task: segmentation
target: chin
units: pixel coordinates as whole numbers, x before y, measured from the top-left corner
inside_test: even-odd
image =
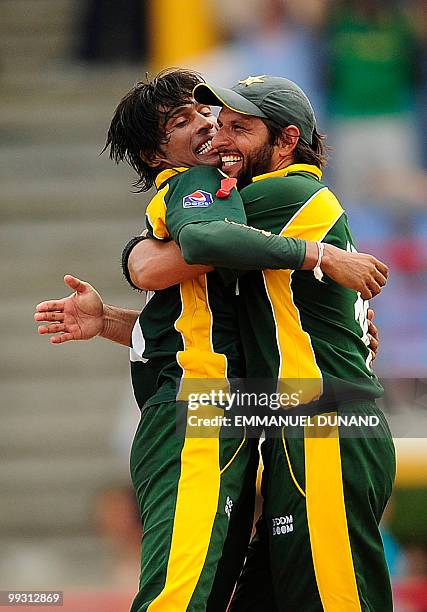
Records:
[[[231,178],[235,178],[238,179],[242,169],[241,167],[237,167],[233,166],[229,167],[225,166],[227,167],[221,167],[221,170]]]
[[[220,157],[216,155],[211,155],[201,156],[195,155],[196,161],[197,159],[196,165],[204,165],[217,167],[220,166]]]
[[[219,167],[220,165],[220,159],[218,158],[212,158],[208,160],[206,160],[203,162],[202,162],[204,165],[208,165],[216,167]]]

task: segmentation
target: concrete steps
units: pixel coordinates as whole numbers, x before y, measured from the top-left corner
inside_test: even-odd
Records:
[[[64,146],[70,143],[91,143],[94,160],[104,145],[107,131],[113,112],[124,92],[131,88],[133,82],[128,73],[121,79],[111,82],[111,78],[100,78],[90,70],[76,76],[64,69],[71,81],[64,81],[54,73],[51,79],[46,79],[46,83],[28,82],[11,76],[3,79],[2,87],[5,89],[0,98],[1,109],[0,126],[1,133],[11,142],[40,144],[56,142]]]
[[[0,507],[0,533],[28,535],[35,531],[39,537],[47,535],[67,533],[79,534],[91,531],[94,508],[93,492],[114,481],[120,482],[124,479],[125,467],[120,468],[115,460],[106,460],[105,456],[82,456],[78,458],[71,452],[69,457],[38,459],[31,462],[25,460],[2,463],[0,470],[0,483],[4,498]],[[20,490],[16,492],[16,479],[20,484]],[[105,478],[107,469],[109,478]]]
[[[107,427],[112,415],[117,414],[117,408],[112,407],[119,405],[124,387],[127,388],[129,374],[127,360],[118,361],[117,374],[107,378],[93,374],[82,385],[80,377],[70,377],[63,385],[54,380],[49,384],[42,378],[29,376],[21,377],[18,388],[15,380],[1,378],[1,397],[2,423],[1,432],[5,431],[2,421],[12,417],[27,420],[33,415],[35,420],[44,419],[51,422],[55,432],[55,420],[60,413],[62,421],[70,426],[68,419],[72,420],[73,415],[82,418],[99,419],[99,427],[103,424]],[[99,346],[103,349],[108,343],[99,339]],[[52,351],[65,349],[66,345],[60,347],[51,347]],[[78,342],[74,344],[81,346],[82,352],[87,347]],[[11,445],[11,440],[7,441],[5,436],[4,444]],[[47,370],[53,363],[46,363]],[[30,430],[36,425],[32,421]],[[75,422],[73,427],[81,427]],[[97,344],[98,340],[94,340],[93,345]],[[105,420],[101,420],[103,416],[107,416]],[[123,346],[123,351],[128,350]]]
[[[41,147],[24,147],[21,151],[10,150],[10,159],[1,159],[8,156],[0,150],[0,178],[2,184],[1,201],[3,222],[17,222],[56,219],[63,219],[67,222],[80,219],[99,220],[123,219],[132,221],[134,227],[139,217],[141,228],[144,222],[144,213],[147,201],[147,195],[132,193],[131,188],[132,178],[127,168],[116,168],[108,158],[100,160],[96,151],[86,156],[84,150],[77,149],[69,151],[58,149],[50,156],[41,157]]]
[[[3,588],[20,590],[25,585],[25,590],[45,588],[62,590],[74,586],[82,588],[105,584],[105,577],[108,573],[108,559],[111,552],[105,542],[93,535],[78,536],[74,534],[68,535],[55,535],[41,539],[36,537],[32,534],[23,536],[14,533],[12,538],[2,538],[2,548],[0,556],[0,583]],[[63,573],[66,566],[66,575]]]
[[[30,25],[32,31],[38,31],[44,34],[52,29],[56,30],[60,28],[68,31],[75,15],[76,9],[81,9],[82,5],[81,0],[2,0],[2,19],[0,23],[0,32],[4,32],[17,31],[26,33]]]
[[[110,294],[126,296],[124,302],[125,306],[135,300],[139,301],[137,293],[132,292],[123,278],[120,264],[122,248],[132,235],[142,230],[142,222],[138,229],[134,221],[106,220],[94,221],[78,219],[78,220],[12,223],[0,227],[0,277],[9,299],[25,295],[30,304],[35,304],[44,299],[60,297],[71,293],[62,281],[64,273],[71,273],[94,284],[107,302]],[[9,259],[13,252],[13,262]]]
[[[7,71],[18,70],[23,67],[37,69],[46,62],[54,60],[69,53],[76,27],[78,12],[82,6],[79,1],[67,0],[2,0],[1,7],[0,34],[0,54],[2,69]]]
[[[112,425],[120,419],[121,413],[131,411],[138,418],[137,411],[132,402],[123,399],[128,383],[128,371],[122,375],[97,377],[92,376],[90,380],[84,380],[80,377],[63,380],[60,389],[54,380],[50,383],[39,378],[35,381],[32,379],[22,380],[18,390],[15,381],[1,381],[2,397],[1,448],[3,457],[11,461],[27,460],[36,456],[41,459],[51,458],[54,454],[75,455],[79,456],[88,452],[95,457],[102,456],[107,442],[112,439]]]
[[[0,26],[0,226],[0,284],[3,292],[0,307],[0,334],[2,345],[0,372],[0,541],[0,581],[4,588],[30,588],[102,585],[108,580],[108,548],[95,533],[93,521],[94,497],[101,486],[129,482],[128,467],[129,438],[138,420],[138,411],[129,396],[128,349],[103,340],[54,346],[37,334],[33,318],[34,306],[43,299],[63,297],[69,293],[62,280],[64,273],[73,273],[93,283],[107,302],[139,309],[143,296],[131,291],[121,276],[120,253],[129,237],[142,229],[147,196],[131,195],[132,172],[126,167],[115,167],[106,155],[99,157],[114,106],[138,77],[135,69],[116,67],[95,70],[70,63],[77,18],[84,3],[79,0],[2,0]]]

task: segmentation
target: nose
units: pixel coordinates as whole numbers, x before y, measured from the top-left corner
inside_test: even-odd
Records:
[[[216,133],[213,138],[212,141],[212,147],[216,149],[219,149],[227,147],[230,143],[230,139],[224,127],[221,127]]]
[[[199,113],[198,122],[198,131],[208,131],[212,130],[217,127],[216,120],[217,119],[213,116],[206,116],[202,114]]]

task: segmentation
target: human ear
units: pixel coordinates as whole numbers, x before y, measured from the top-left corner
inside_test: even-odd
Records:
[[[144,163],[146,163],[149,167],[156,168],[164,164],[165,160],[156,153],[151,155],[148,155],[142,151],[140,151],[140,157]]]
[[[292,153],[297,145],[300,135],[300,131],[298,127],[294,125],[290,125],[282,130],[282,134],[279,138],[279,144],[282,155],[287,155],[290,153]]]

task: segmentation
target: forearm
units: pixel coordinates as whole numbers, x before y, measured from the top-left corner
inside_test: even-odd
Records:
[[[180,250],[176,243],[172,241],[166,243],[152,239],[147,239],[136,244],[127,256],[124,263],[124,272],[127,279],[135,288],[149,290],[160,290],[185,281],[195,278],[212,270],[212,267],[203,265],[190,265],[184,261]]]
[[[104,320],[104,325],[102,330],[100,336],[104,338],[123,345],[130,347],[131,345],[132,330],[141,311],[130,310],[104,304],[104,312],[103,316]]]
[[[207,264],[218,267],[238,268],[242,270],[263,269],[298,269],[303,266],[306,255],[306,242],[298,239],[283,237],[254,229],[246,226],[225,221],[213,221],[205,223],[189,224],[182,229],[179,236],[180,247],[185,261],[189,264]],[[315,261],[308,263],[314,268]]]

